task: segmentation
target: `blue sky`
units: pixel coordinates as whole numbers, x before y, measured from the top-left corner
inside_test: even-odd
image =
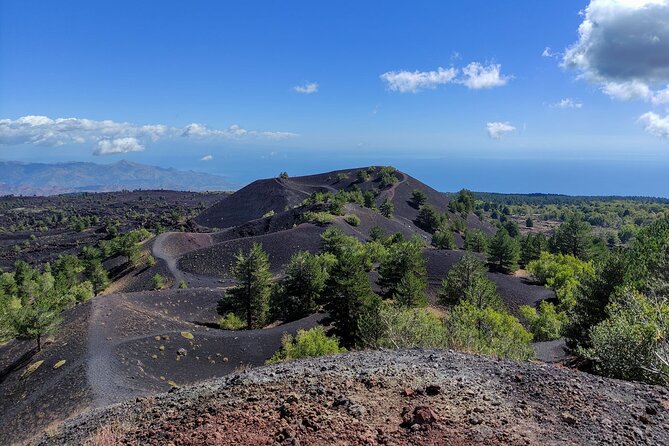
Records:
[[[622,58],[620,65],[641,67],[634,74],[612,65],[610,42],[617,33],[631,42],[624,54],[633,59],[647,50],[660,55],[669,39],[669,3],[664,0],[524,1],[396,2],[155,2],[28,2],[5,0],[0,5],[0,160],[113,162],[120,159],[222,174],[239,184],[284,170],[297,173],[368,164],[393,164],[448,190],[463,187],[519,192],[624,193],[669,194],[669,181],[653,174],[625,188],[609,177],[622,172],[605,166],[669,166],[669,122],[663,88],[669,83],[669,60],[650,66]],[[505,173],[493,168],[510,160],[546,172],[528,184],[517,176],[503,181],[490,180]],[[571,174],[586,165],[600,171],[606,186],[590,187]],[[650,14],[655,20],[648,29],[651,45],[634,39],[630,26],[641,22]],[[603,24],[604,36],[579,36],[579,26],[588,21]],[[448,171],[467,169],[484,164],[486,174],[456,175],[461,185],[445,178]],[[555,169],[551,179],[551,162],[575,168]]]

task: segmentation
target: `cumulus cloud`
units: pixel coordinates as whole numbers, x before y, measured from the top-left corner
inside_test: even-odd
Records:
[[[603,93],[614,99],[624,101],[640,100],[656,105],[669,103],[669,0],[592,0],[582,14],[583,20],[579,27],[579,39],[565,51],[562,61],[562,66],[580,71],[579,77],[599,84]],[[638,119],[650,134],[666,137],[666,120],[655,113],[647,112]]]
[[[512,132],[516,130],[516,128],[508,122],[487,122],[486,129],[489,137],[496,140],[500,139],[508,133]]]
[[[453,67],[447,69],[440,67],[435,71],[389,71],[379,76],[386,84],[389,90],[404,93],[410,92],[414,93],[426,89],[433,89],[440,85],[451,84],[460,84],[472,89],[486,89],[505,85],[511,77],[501,75],[501,64],[492,64],[485,66],[475,61],[460,69]]]
[[[501,64],[491,64],[487,66],[483,66],[481,63],[472,62],[462,69],[465,78],[459,82],[471,89],[487,89],[502,86],[507,84],[509,77],[501,75]]]
[[[310,94],[315,93],[317,92],[319,87],[318,83],[313,82],[311,83],[306,83],[302,85],[295,86],[294,85],[293,90],[299,93],[306,94]]]
[[[202,124],[192,123],[181,129],[161,124],[141,125],[105,120],[100,121],[78,118],[54,118],[29,115],[14,119],[0,119],[0,145],[16,145],[27,144],[47,146],[59,146],[67,144],[91,144],[94,148],[94,154],[103,155],[132,152],[144,150],[146,143],[180,136],[189,137],[238,139],[246,137],[255,137],[271,139],[282,139],[299,135],[289,132],[249,131],[237,125],[233,125],[224,130],[212,129]]]
[[[582,70],[583,74],[594,79],[603,79],[620,82],[635,80],[648,83],[662,82],[669,79],[669,0],[591,0],[584,13],[584,19],[579,28],[579,40],[565,51],[564,65]]]
[[[457,75],[457,69],[453,68],[445,69],[440,67],[435,71],[422,72],[420,71],[392,71],[384,73],[380,76],[382,80],[386,82],[388,89],[392,91],[398,91],[403,93],[408,92],[414,93],[424,89],[433,89],[440,85],[451,83]]]
[[[126,138],[121,138],[100,140],[97,144],[97,146],[94,152],[95,155],[105,155],[126,153],[143,151],[145,147],[134,137],[124,137]]]
[[[204,156],[199,160],[204,161],[209,161],[213,160],[213,156],[211,155],[206,155]]]
[[[648,85],[643,82],[636,80],[630,80],[632,81],[620,82],[607,82],[602,85],[602,92],[614,99],[625,101],[640,100],[638,99],[646,100],[651,99],[653,95]]]
[[[662,138],[669,139],[669,115],[663,117],[653,112],[646,112],[639,118],[639,122],[644,126],[645,131],[655,136]]]
[[[562,99],[558,102],[551,105],[552,108],[567,109],[578,109],[582,108],[583,104],[571,98],[566,98]]]
[[[552,51],[550,47],[545,47],[541,55],[543,56],[541,57],[550,57],[548,58],[554,57],[555,54]]]

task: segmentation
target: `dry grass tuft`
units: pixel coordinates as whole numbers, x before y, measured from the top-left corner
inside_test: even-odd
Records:
[[[110,423],[102,426],[85,441],[84,446],[117,446],[121,445],[121,441],[120,430],[116,424]]]

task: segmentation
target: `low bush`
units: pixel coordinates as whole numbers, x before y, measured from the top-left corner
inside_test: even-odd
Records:
[[[166,278],[160,274],[155,274],[152,278],[152,285],[154,290],[158,290],[163,289],[166,285]]]
[[[334,222],[334,215],[326,212],[318,212],[308,211],[303,214],[302,219],[303,221],[320,225],[325,225]]]
[[[519,312],[521,316],[526,322],[536,341],[547,341],[561,338],[562,328],[568,321],[567,315],[563,312],[557,311],[554,305],[543,300],[540,304],[538,313],[534,307],[524,305],[519,308]]]
[[[345,221],[350,225],[353,226],[359,226],[361,222],[360,218],[357,215],[351,214],[344,216]]]
[[[340,347],[337,339],[326,335],[323,328],[319,326],[308,330],[299,330],[295,338],[290,335],[285,335],[282,340],[282,348],[273,355],[267,362],[269,364],[290,361],[302,358],[323,356],[346,352],[345,348]]]
[[[219,328],[226,330],[241,330],[246,328],[246,324],[243,320],[233,313],[229,313],[219,320]]]

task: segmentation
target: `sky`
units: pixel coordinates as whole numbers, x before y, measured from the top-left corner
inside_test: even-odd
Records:
[[[303,2],[299,1],[189,2],[164,1],[64,2],[3,0],[0,4],[0,159],[33,162],[91,161],[105,164],[124,159],[149,164],[221,174],[237,186],[285,170],[294,175],[358,166],[391,164],[442,190],[470,189],[503,192],[540,192],[669,196],[669,33],[669,0],[551,0],[383,2],[379,1]]]

